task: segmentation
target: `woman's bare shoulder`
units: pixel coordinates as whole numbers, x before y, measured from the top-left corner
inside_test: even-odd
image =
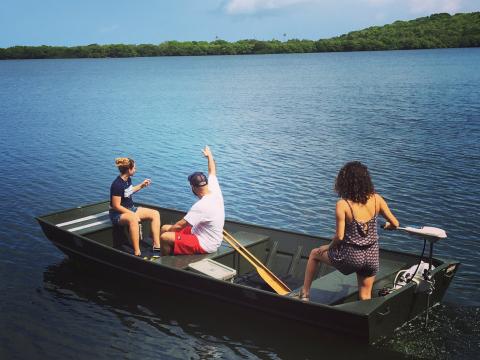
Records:
[[[380,205],[385,203],[385,201],[383,197],[378,193],[375,193],[374,195],[376,200]]]
[[[338,209],[342,209],[347,208],[348,205],[345,199],[339,199],[336,204],[336,208]]]

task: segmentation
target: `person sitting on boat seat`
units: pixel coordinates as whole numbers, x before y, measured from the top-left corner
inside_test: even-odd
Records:
[[[211,151],[207,145],[203,150],[203,154],[208,160],[208,179],[203,172],[195,172],[188,177],[192,192],[200,199],[191,207],[186,216],[173,225],[163,225],[161,229],[161,236],[162,254],[168,255],[195,254],[210,253],[215,252],[222,243],[223,235],[223,229],[225,218],[223,197],[216,174],[216,165]]]
[[[342,167],[337,176],[335,186],[335,190],[340,198],[336,205],[336,232],[331,243],[312,250],[307,263],[303,287],[299,295],[302,300],[309,301],[310,289],[317,267],[320,262],[334,267],[345,275],[356,272],[359,291],[360,300],[370,299],[375,276],[379,268],[379,250],[377,228],[377,217],[379,213],[390,222],[385,229],[393,229],[399,226],[399,222],[391,212],[385,200],[375,191],[367,166],[359,162],[349,162]]]
[[[139,224],[141,220],[151,220],[151,232],[153,240],[153,257],[160,256],[160,215],[158,211],[152,209],[141,207],[135,207],[133,202],[132,195],[138,191],[150,185],[152,180],[146,179],[138,185],[133,186],[131,178],[136,172],[135,160],[128,158],[116,158],[115,163],[121,174],[112,183],[110,189],[110,207],[109,214],[113,225],[125,225],[129,227],[129,232],[135,255],[140,257],[141,253],[139,243],[140,239]]]

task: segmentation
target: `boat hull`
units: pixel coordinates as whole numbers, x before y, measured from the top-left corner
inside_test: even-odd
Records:
[[[47,238],[60,250],[73,259],[97,264],[147,281],[151,288],[168,286],[174,288],[180,288],[204,296],[265,312],[285,319],[285,321],[300,322],[356,339],[365,343],[372,343],[383,337],[391,335],[394,330],[423,311],[429,306],[441,301],[458,267],[458,262],[435,259],[438,265],[434,271],[435,289],[430,296],[424,293],[415,293],[415,284],[411,283],[389,295],[375,298],[367,301],[348,301],[335,305],[328,305],[312,302],[306,303],[292,297],[278,295],[273,292],[220,280],[195,273],[184,268],[180,268],[142,259],[94,240],[88,235],[80,235],[66,230],[56,225],[61,219],[68,218],[68,211],[38,217],[37,219]],[[277,239],[280,243],[279,260],[286,253],[290,244],[280,240],[285,238],[298,243],[311,244],[305,248],[303,257],[308,256],[309,250],[326,239],[229,221],[224,226],[230,230],[247,230],[269,234],[272,239]],[[179,211],[160,208],[145,204],[140,204],[158,209],[162,215],[162,219],[174,218],[182,215]],[[411,256],[403,253],[388,252],[387,256]],[[102,209],[108,208],[108,203],[100,203],[92,205]],[[269,243],[268,252],[273,248]],[[237,259],[233,264],[240,263]]]

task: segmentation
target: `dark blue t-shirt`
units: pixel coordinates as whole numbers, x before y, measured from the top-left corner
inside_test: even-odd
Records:
[[[112,206],[112,196],[121,196],[121,204],[123,207],[130,208],[134,206],[132,198],[133,190],[132,182],[130,176],[126,182],[119,175],[113,182],[110,189],[110,206]]]

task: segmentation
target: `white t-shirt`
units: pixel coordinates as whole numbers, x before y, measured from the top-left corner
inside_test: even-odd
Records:
[[[208,253],[215,252],[222,242],[223,238],[223,229],[225,220],[224,203],[222,193],[216,176],[210,175],[208,179],[208,185],[210,193],[204,196],[193,205],[184,218],[192,227],[192,234],[196,235],[202,248]]]

